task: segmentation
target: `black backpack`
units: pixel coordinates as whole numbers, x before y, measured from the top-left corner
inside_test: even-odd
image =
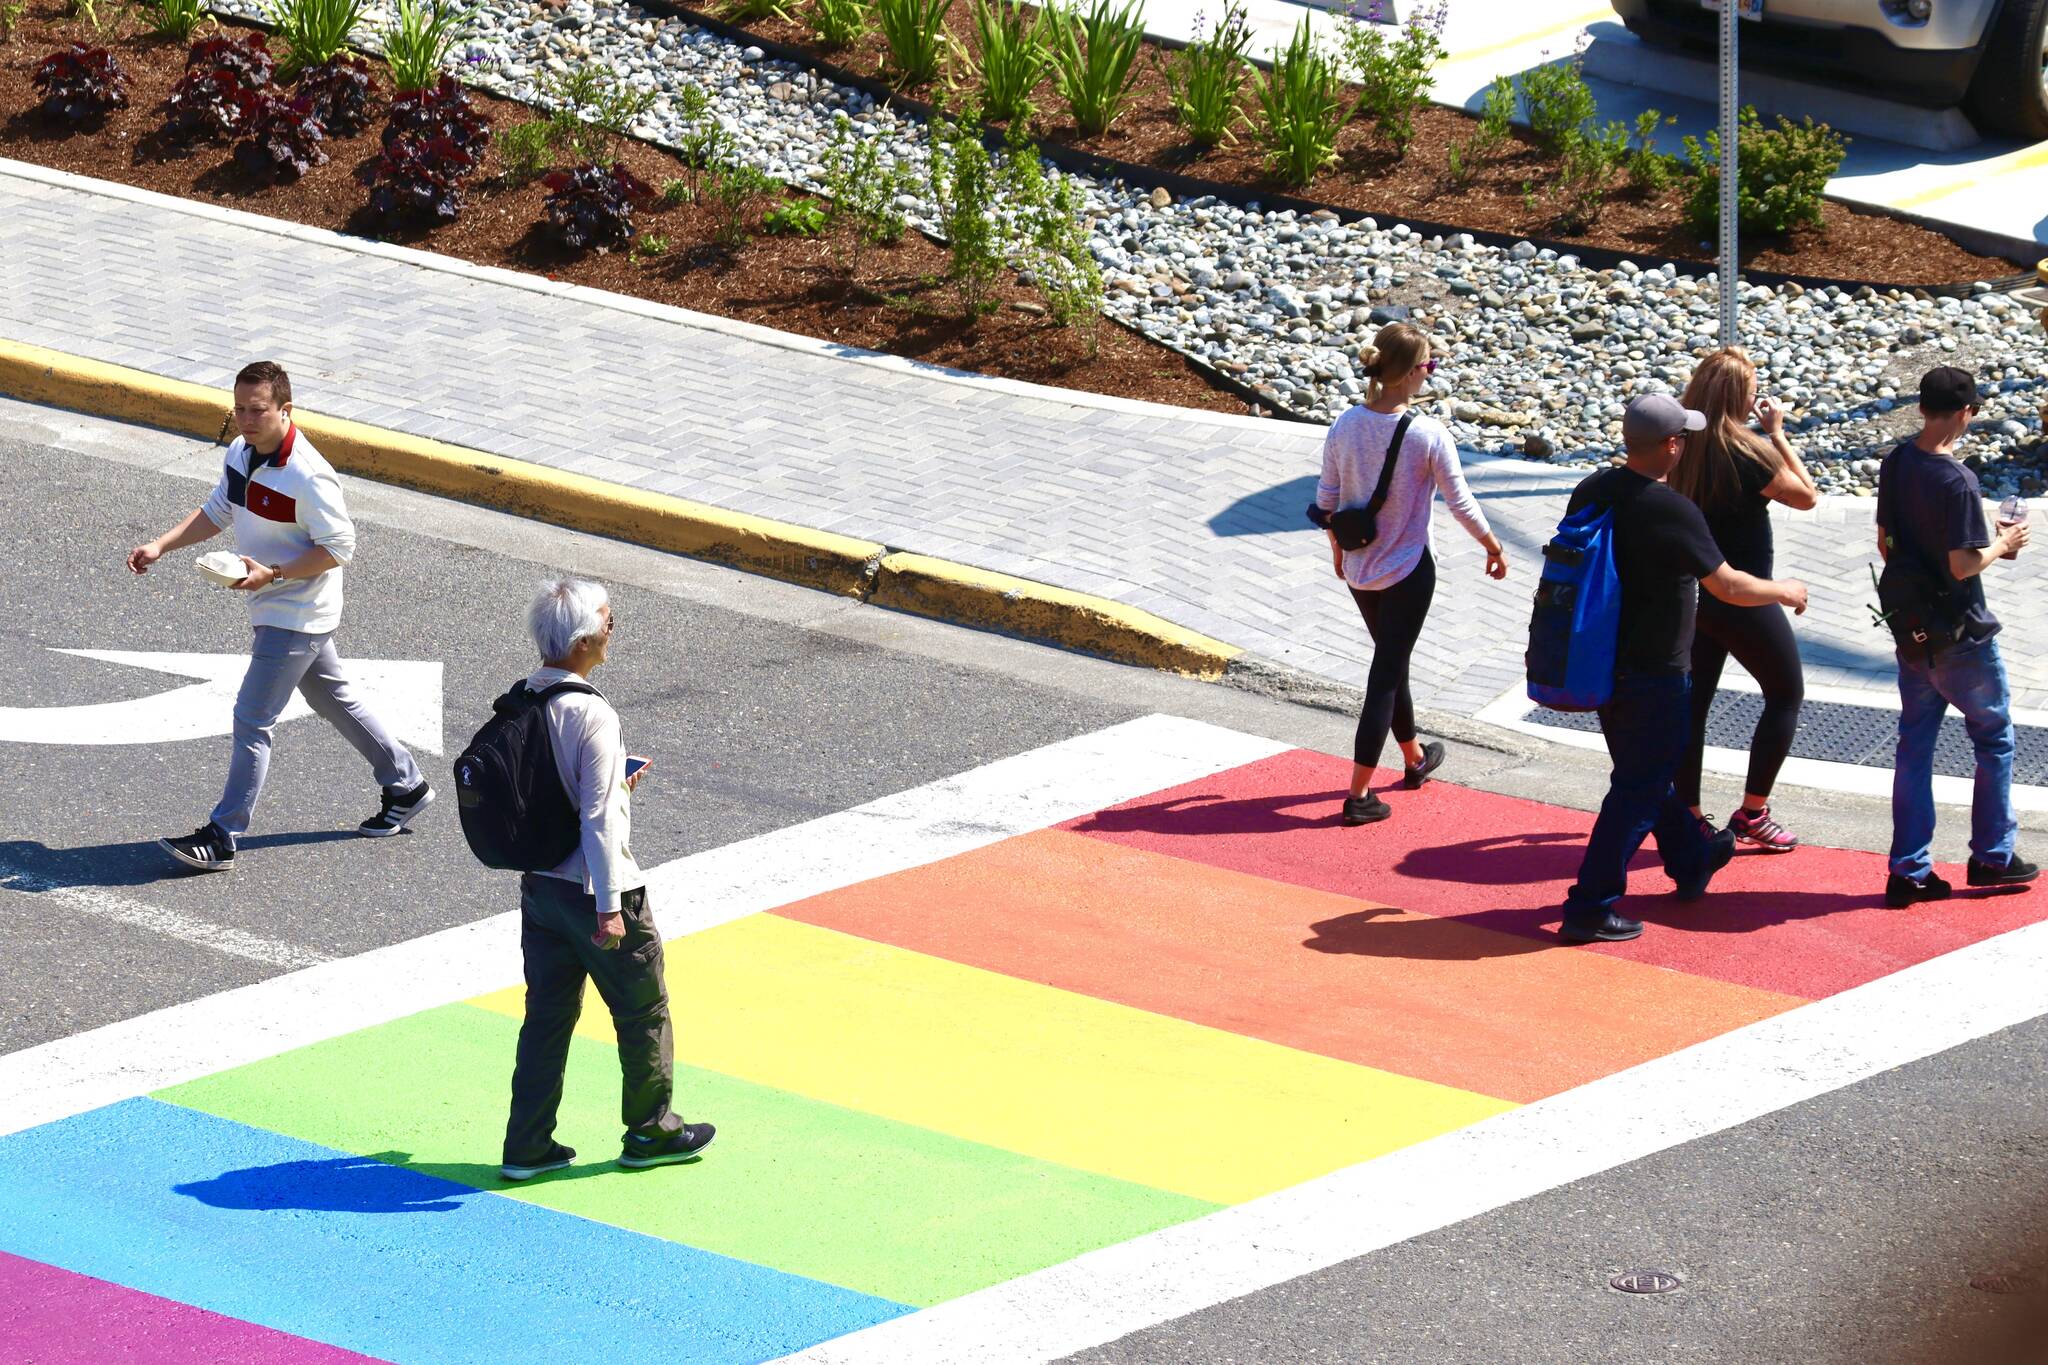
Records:
[[[581,841],[580,816],[557,771],[546,716],[547,701],[569,691],[599,695],[592,685],[566,680],[534,693],[521,681],[493,703],[493,716],[480,728],[453,765],[461,829],[475,857],[487,867],[525,872],[548,871],[565,862]]]

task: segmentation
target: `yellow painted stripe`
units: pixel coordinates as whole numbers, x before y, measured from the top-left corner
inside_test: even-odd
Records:
[[[770,915],[758,915],[668,943],[669,993],[678,1006],[677,1056],[692,1065],[1083,1170],[1222,1204],[1245,1201],[1515,1107],[1511,1103],[1121,1006]],[[523,992],[516,987],[471,1002],[510,1015],[521,1013]],[[586,1036],[613,1041],[602,1005],[590,1005],[577,1028]],[[742,1142],[802,1143],[802,1133],[721,1135]]]
[[[1990,180],[2017,172],[2048,166],[2048,141],[1962,168],[1962,174],[1941,183],[1889,201],[1890,206],[1901,209],[1912,209],[1978,186]]]
[[[1447,55],[1443,64],[1460,63],[1475,60],[1578,30],[1596,22],[1615,19],[1612,6],[1601,6],[1548,26],[1478,47],[1453,52]]]

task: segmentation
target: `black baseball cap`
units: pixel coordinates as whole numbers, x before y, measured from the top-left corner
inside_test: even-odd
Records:
[[[1980,405],[1977,384],[1972,373],[1956,367],[1945,366],[1935,368],[1925,373],[1920,381],[1919,406],[1930,414],[1947,415]]]

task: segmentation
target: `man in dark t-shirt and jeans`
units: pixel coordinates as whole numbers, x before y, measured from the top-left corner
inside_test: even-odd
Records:
[[[1734,835],[1724,829],[1710,839],[1674,791],[1673,780],[1688,744],[1689,668],[1699,586],[1735,606],[1785,605],[1802,614],[1808,599],[1802,583],[1758,578],[1728,566],[1697,506],[1662,482],[1683,454],[1686,432],[1704,429],[1705,417],[1665,394],[1646,394],[1629,403],[1622,423],[1627,464],[1591,475],[1574,490],[1568,512],[1596,503],[1614,506],[1614,553],[1621,598],[1614,695],[1597,713],[1613,765],[1611,782],[1565,905],[1559,934],[1568,942],[1619,941],[1638,937],[1644,926],[1614,910],[1626,887],[1627,867],[1645,837],[1654,833],[1660,856],[1683,901],[1697,899],[1733,854]]]
[[[1936,821],[1932,789],[1933,756],[1948,705],[1960,711],[1976,757],[1968,881],[1971,886],[2015,885],[2034,881],[2039,869],[2015,854],[2016,818],[2010,797],[2015,742],[2008,681],[1996,637],[2001,625],[1988,609],[1980,575],[1994,563],[2025,548],[2029,534],[2024,522],[1989,534],[1977,476],[1955,457],[1955,447],[1979,408],[1975,377],[1956,367],[1939,367],[1924,374],[1919,391],[1923,430],[1888,454],[1881,469],[1876,513],[1880,556],[1911,555],[1935,582],[1948,588],[1962,625],[1960,639],[1938,648],[1897,651],[1901,705],[1892,802],[1893,826],[1886,900],[1894,908],[1948,897],[1951,886],[1933,872],[1930,847]]]

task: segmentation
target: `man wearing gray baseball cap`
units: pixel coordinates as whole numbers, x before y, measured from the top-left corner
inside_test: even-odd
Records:
[[[1621,596],[1613,695],[1597,712],[1613,765],[1610,785],[1563,909],[1560,936],[1568,942],[1619,941],[1639,937],[1644,926],[1614,909],[1626,888],[1627,867],[1646,836],[1654,834],[1661,859],[1682,901],[1696,900],[1733,854],[1734,835],[1726,829],[1710,837],[1674,791],[1673,780],[1688,743],[1689,667],[1699,586],[1737,607],[1781,604],[1803,614],[1808,594],[1801,582],[1760,579],[1727,565],[1698,507],[1663,483],[1685,448],[1686,432],[1703,430],[1706,418],[1663,393],[1641,395],[1628,404],[1622,423],[1627,463],[1586,477],[1572,494],[1568,514],[1594,503],[1614,508],[1614,558]]]

